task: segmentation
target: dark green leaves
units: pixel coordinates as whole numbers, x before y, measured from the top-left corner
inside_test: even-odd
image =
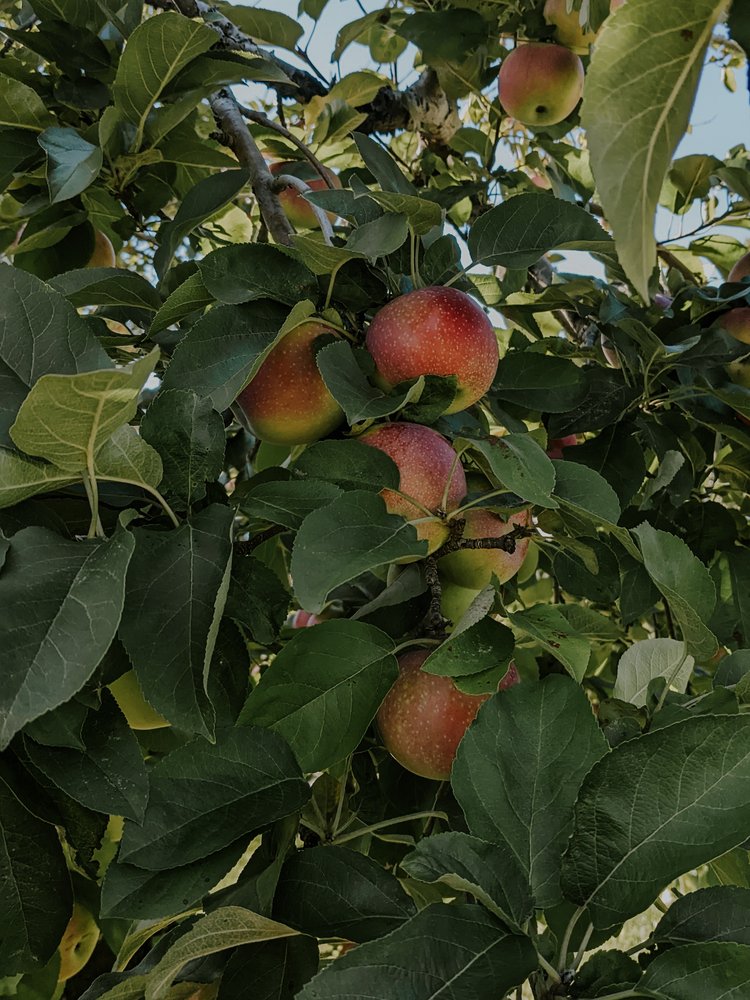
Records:
[[[377,493],[383,488],[398,488],[399,474],[397,466],[390,457],[378,449],[368,447],[355,440],[324,440],[307,447],[293,465],[293,469],[299,474],[332,482],[346,489],[372,490]]]
[[[370,625],[348,621],[331,621],[298,631],[268,668],[256,689],[252,692],[239,720],[272,728],[281,734],[293,748],[304,771],[311,772],[329,767],[353,751],[362,737],[397,675],[397,664],[393,654],[394,644],[386,634]]]
[[[199,263],[200,271],[205,287],[218,301],[230,304],[237,304],[264,298],[268,298],[291,305],[317,296],[317,284],[311,271],[278,248],[265,244],[237,244],[212,252]]]
[[[89,679],[113,640],[123,608],[125,576],[133,550],[133,537],[121,529],[107,542],[68,541],[48,529],[30,527],[14,535],[0,578],[0,647],[5,651],[0,673],[0,745],[3,749],[23,726],[71,698]]]
[[[327,846],[297,852],[283,866],[276,891],[273,914],[275,918],[306,933],[319,937],[338,936],[357,942],[368,941],[388,933],[414,915],[415,907],[396,879],[372,859],[343,847]]]
[[[142,826],[126,821],[119,859],[155,872],[199,860],[225,848],[242,836],[247,837],[265,825],[302,808],[309,796],[309,790],[287,745],[277,734],[254,726],[223,731],[213,746],[200,738],[184,745],[159,761],[151,770],[149,802]]]
[[[677,899],[662,918],[653,933],[652,941],[676,945],[704,941],[728,941],[750,946],[750,889],[736,886],[714,886],[689,893]]]
[[[543,412],[566,412],[576,406],[582,399],[585,393],[585,381],[580,368],[568,360],[551,355],[542,354],[530,351],[508,353],[501,361],[492,387],[493,397]]]
[[[471,833],[514,855],[531,886],[537,908],[554,905],[561,900],[559,881],[560,861],[573,825],[573,806],[580,783],[591,766],[606,753],[606,743],[597,726],[588,700],[578,685],[562,676],[550,676],[538,684],[524,681],[490,699],[483,707],[462,741],[452,771],[452,785]]]
[[[102,149],[86,141],[73,128],[64,128],[53,127],[45,130],[39,137],[39,143],[47,154],[47,180],[52,204],[75,197],[88,187],[97,176],[102,166],[103,156]]]
[[[738,944],[713,942],[687,945],[667,951],[652,961],[635,987],[635,996],[641,995],[660,1000],[694,1000],[699,997],[703,1000],[743,1000],[747,995],[750,984],[750,946]]]
[[[477,1000],[494,1000],[525,980],[537,964],[534,949],[528,938],[510,933],[490,914],[480,906],[468,904],[445,906],[438,904],[424,909],[400,928],[383,938],[363,945],[338,960],[312,980],[299,995],[301,1000],[390,1000],[396,997],[409,996],[411,1000],[430,1000],[439,994],[442,1000],[463,1000],[469,996]]]
[[[588,908],[595,927],[610,927],[645,909],[669,880],[728,851],[746,838],[750,817],[750,718],[744,716],[707,716],[688,719],[621,744],[591,770],[582,787],[576,807],[574,832],[563,865],[563,888],[568,898]]]
[[[515,433],[500,437],[488,437],[480,440],[468,439],[456,439],[457,447],[469,446],[478,453],[477,460],[482,468],[498,484],[515,493],[523,499],[543,507],[556,507],[558,503],[550,496],[555,484],[555,467],[538,443],[529,434]]]
[[[386,393],[371,384],[359,364],[358,359],[372,363],[368,355],[364,351],[355,352],[347,342],[338,342],[322,348],[316,356],[316,362],[328,389],[345,412],[348,422],[352,425],[365,420],[373,420],[396,412],[409,402],[419,397],[424,383],[422,379],[406,390],[394,393]]]

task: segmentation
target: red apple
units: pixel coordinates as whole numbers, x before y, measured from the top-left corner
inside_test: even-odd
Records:
[[[439,560],[441,576],[462,587],[480,590],[489,585],[494,575],[501,584],[512,578],[519,570],[528,550],[529,538],[518,539],[514,553],[509,553],[499,549],[464,549],[448,554]],[[468,539],[489,538],[499,538],[509,533],[517,525],[529,525],[531,521],[530,513],[526,510],[511,515],[507,521],[497,514],[483,508],[471,508],[463,515],[466,521],[463,537]]]
[[[550,459],[563,459],[563,449],[577,445],[578,441],[577,435],[572,434],[559,438],[555,438],[549,439],[546,453]]]
[[[319,221],[310,204],[301,192],[290,186],[281,191],[278,196],[283,209],[289,221],[296,230],[320,228]],[[275,163],[270,166],[270,172],[275,176],[285,174],[296,177],[304,182],[313,191],[328,190],[329,186],[312,164],[305,160]],[[336,174],[331,171],[325,170],[333,188],[341,189],[341,183]],[[337,216],[333,213],[327,213],[331,222],[335,222]]]
[[[323,335],[335,335],[335,331],[319,321],[311,320],[291,330],[270,352],[249,384],[239,395],[238,401],[254,434],[263,441],[279,445],[294,445],[314,442],[334,430],[343,421],[343,412],[325,384],[315,361],[314,342]]]
[[[100,933],[93,916],[84,906],[76,902],[73,909],[73,913],[64,933],[58,949],[60,959],[59,982],[64,982],[76,975],[89,961],[98,941]]]
[[[422,671],[421,667],[429,654],[429,650],[414,650],[398,657],[399,675],[382,704],[377,716],[377,722],[385,747],[402,766],[420,776],[437,780],[447,780],[460,742],[479,709],[491,695],[468,695],[458,690],[450,678],[433,675]],[[503,690],[520,680],[515,666],[512,662],[498,688]]]
[[[727,282],[740,282],[745,277],[750,276],[750,252],[743,255],[732,267],[727,277]]]
[[[468,295],[454,288],[433,286],[411,292],[392,300],[375,315],[367,333],[366,344],[385,383],[391,386],[423,375],[456,376],[458,380],[456,396],[447,413],[464,410],[483,396],[492,384],[498,365],[498,344],[491,322],[479,305]]]
[[[574,50],[586,53],[597,37],[597,32],[584,32],[580,22],[581,11],[572,10],[568,11],[567,0],[546,0],[543,12],[546,23],[555,27],[555,38],[557,42]]]
[[[502,63],[498,78],[499,98],[505,112],[523,124],[534,127],[558,124],[569,116],[577,106],[583,92],[584,70],[580,58],[568,48],[559,45],[534,42],[518,46],[506,56]]]
[[[299,610],[294,613],[291,622],[291,627],[296,629],[314,626],[320,622],[320,619],[314,614],[303,610]]]
[[[423,507],[436,514],[441,510],[447,485],[447,495],[444,513],[456,509],[466,495],[467,489],[465,475],[457,454],[448,441],[434,430],[419,424],[405,423],[393,423],[383,425],[366,432],[359,439],[362,443],[379,449],[389,455],[399,469],[399,492],[415,500],[416,504],[389,489],[382,490],[381,494],[389,511],[412,522],[428,517]],[[428,552],[433,552],[445,542],[450,531],[447,522],[438,519],[415,524],[418,537],[428,542]]]

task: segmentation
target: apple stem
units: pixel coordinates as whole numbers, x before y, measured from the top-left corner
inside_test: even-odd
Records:
[[[98,487],[96,477],[89,471],[83,471],[82,476],[84,486],[91,511],[91,518],[87,536],[90,540],[95,537],[104,538],[105,536],[99,515],[98,508]]]
[[[572,935],[576,925],[585,911],[584,906],[579,906],[574,912],[571,917],[566,928],[562,942],[559,955],[558,966],[562,970],[565,966],[565,962],[568,952]]]
[[[425,287],[419,271],[418,262],[418,238],[414,230],[410,228],[410,266],[412,282],[415,289]]]
[[[553,982],[557,984],[562,982],[561,978],[557,971],[541,954],[537,952],[537,957],[539,964]]]

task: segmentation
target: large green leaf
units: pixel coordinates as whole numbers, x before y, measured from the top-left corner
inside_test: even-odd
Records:
[[[572,677],[579,682],[583,679],[590,657],[590,646],[587,640],[579,634],[557,607],[545,604],[539,604],[507,615],[514,627],[530,635],[557,660],[561,663]]]
[[[273,821],[300,810],[309,797],[309,789],[287,744],[275,733],[256,727],[223,730],[213,745],[200,738],[185,744],[159,760],[151,770],[149,800],[142,826],[126,820],[119,856],[120,860],[153,871],[169,869],[197,861],[225,848],[243,836],[249,841],[252,834]]]
[[[580,784],[592,765],[607,752],[606,743],[599,730],[589,702],[581,688],[570,679],[553,675],[538,683],[524,681],[496,695],[483,705],[460,745],[453,768],[451,783],[472,834],[514,854],[531,887],[537,908],[552,906],[561,901],[560,860],[573,827],[573,807]]]
[[[728,941],[750,946],[750,889],[737,886],[714,886],[689,893],[677,899],[662,918],[652,934],[652,941],[682,944],[706,941]]]
[[[219,1000],[246,1000],[249,996],[256,1000],[284,1000],[288,997],[296,996],[302,987],[317,972],[319,960],[317,940],[299,935],[290,937],[242,946],[232,954],[221,978]]]
[[[233,494],[232,501],[248,518],[263,520],[295,530],[299,528],[306,516],[313,511],[325,506],[341,494],[340,488],[333,483],[322,480],[273,480],[257,483],[240,484]]]
[[[608,18],[596,44],[586,78],[581,116],[588,140],[592,172],[607,221],[612,225],[621,264],[637,291],[647,301],[649,279],[656,262],[654,218],[662,184],[673,155],[687,127],[707,46],[724,5],[723,0],[693,0],[688,4],[666,4],[659,0],[641,0],[625,5]]]
[[[695,662],[692,656],[688,654],[685,643],[666,638],[657,638],[637,641],[627,649],[620,659],[617,668],[617,677],[613,691],[614,697],[638,706],[646,705],[648,698],[649,683],[656,678],[663,678],[672,689],[684,692],[690,679]]]
[[[563,863],[562,880],[566,898],[587,907],[595,927],[611,927],[644,910],[671,879],[715,858],[743,842],[750,827],[750,716],[701,716],[682,721],[621,744],[591,769],[584,782],[576,804],[574,832]]]
[[[550,496],[555,484],[555,467],[543,450],[530,434],[514,433],[501,437],[488,437],[481,439],[456,439],[456,448],[469,447],[477,453],[477,461],[496,483],[515,493],[523,499],[544,507],[556,507],[558,502]]]
[[[408,403],[419,399],[425,382],[421,378],[412,386],[399,392],[386,393],[369,382],[358,362],[358,355],[365,361],[371,362],[370,356],[362,351],[356,353],[348,342],[340,341],[324,347],[316,354],[316,362],[327,387],[344,411],[350,426],[365,420],[372,420],[395,413]]]
[[[119,268],[100,267],[94,268],[87,267],[65,272],[51,280],[50,286],[61,293],[76,307],[95,305],[114,306],[122,306],[137,310],[143,309],[153,312],[159,309],[161,299],[158,292],[143,276],[136,272]]]
[[[82,138],[75,129],[52,127],[45,130],[39,137],[39,143],[47,154],[47,180],[52,204],[75,197],[88,187],[97,178],[103,162],[103,154],[101,148],[90,143]]]
[[[321,623],[313,628],[299,630],[277,656],[249,697],[239,721],[272,728],[281,734],[292,747],[304,771],[311,772],[329,767],[354,751],[398,674],[393,641],[385,633],[370,625],[359,622],[341,620]]]
[[[78,477],[47,463],[31,459],[5,448],[0,448],[0,508],[11,506],[38,493],[57,489],[75,482]]]
[[[659,1000],[745,1000],[750,989],[750,946],[723,942],[691,944],[669,950],[652,961],[634,988],[634,996],[644,996]]]
[[[28,527],[14,535],[0,577],[0,648],[4,649],[0,675],[0,748],[4,749],[22,726],[70,699],[92,675],[113,640],[123,609],[126,573],[134,545],[132,534],[120,528],[108,542],[70,541],[45,528]]]
[[[492,395],[500,399],[544,412],[567,412],[579,403],[585,395],[585,382],[581,369],[569,360],[552,355],[541,354],[534,351],[514,351],[501,359],[492,387]]]
[[[37,92],[21,81],[0,73],[0,126],[17,128],[40,133],[48,126],[54,124],[54,118]]]
[[[202,279],[208,291],[219,301],[230,304],[244,303],[259,299],[272,299],[290,306],[317,297],[317,284],[313,273],[303,264],[294,259],[291,255],[272,245],[260,243],[246,243],[220,248],[207,255],[199,264]]]

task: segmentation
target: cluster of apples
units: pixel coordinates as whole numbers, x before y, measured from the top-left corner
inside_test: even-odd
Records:
[[[579,54],[586,54],[596,39],[596,33],[584,32],[580,22],[580,11],[568,10],[567,0],[547,0],[544,9],[544,16],[547,23],[555,28],[556,43],[528,42],[520,44],[504,58],[498,77],[499,100],[504,110],[522,124],[534,127],[543,127],[558,124],[568,117],[577,106],[583,93],[584,67]],[[626,0],[611,0],[610,12],[621,6]]]

